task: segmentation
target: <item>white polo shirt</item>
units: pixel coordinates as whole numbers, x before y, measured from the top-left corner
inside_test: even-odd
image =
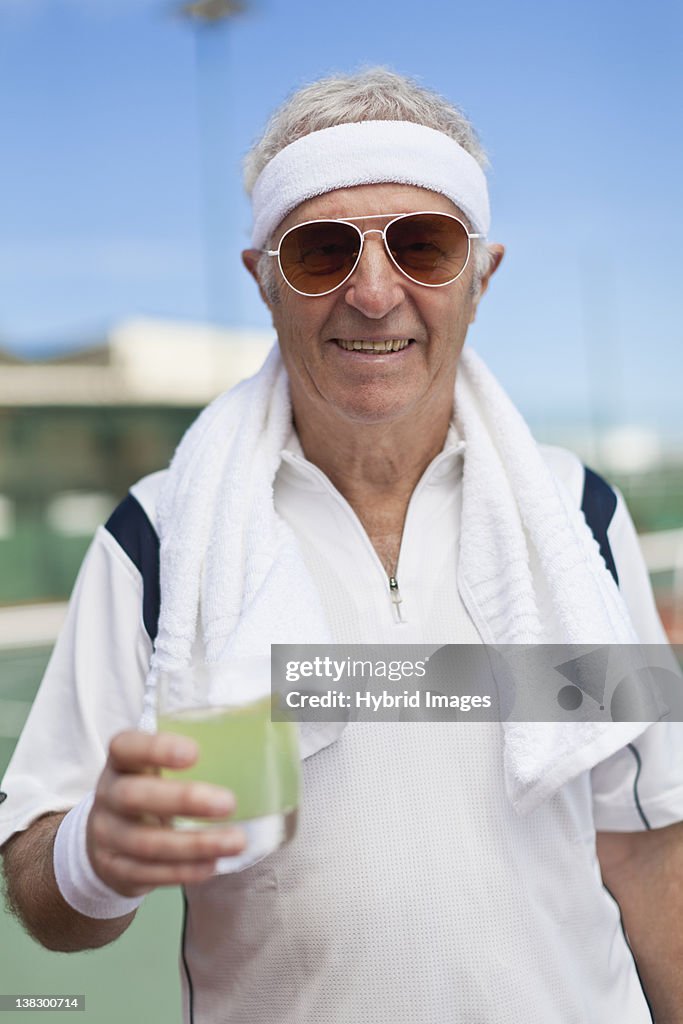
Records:
[[[304,761],[301,821],[296,840],[250,869],[188,888],[181,964],[185,1020],[194,1024],[446,1024],[549,1024],[646,1024],[651,1019],[614,901],[602,886],[595,850],[595,826],[626,831],[665,825],[683,818],[683,761],[680,725],[656,725],[615,756],[584,773],[525,818],[515,814],[504,791],[501,726],[481,723],[363,723],[349,725],[337,741]],[[150,644],[143,625],[141,572],[109,532],[100,530],[86,559],[63,633],[2,786],[9,796],[0,809],[0,842],[45,811],[67,808],[94,786],[111,734],[138,721]],[[276,479],[275,506],[296,532],[337,642],[434,643],[480,642],[457,591],[457,552],[462,446],[453,437],[428,468],[410,500],[396,575],[402,596],[399,615],[386,575],[355,514],[326,478],[291,445]],[[633,528],[620,501],[608,531],[622,590],[643,643],[663,640]],[[579,502],[584,472],[572,455],[548,450],[548,461]],[[160,473],[133,489],[153,524]]]

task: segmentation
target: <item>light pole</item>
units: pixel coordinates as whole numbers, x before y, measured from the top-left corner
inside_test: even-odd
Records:
[[[244,11],[246,5],[240,0],[191,0],[181,6],[180,11],[182,15],[205,24],[216,24]]]
[[[229,141],[226,112],[228,101],[225,72],[228,66],[227,22],[246,10],[246,0],[188,0],[177,8],[178,14],[193,24],[195,39],[196,93],[202,187],[203,234],[206,290],[206,305],[209,321],[226,323],[236,313],[228,308],[226,290],[234,269],[228,265],[229,241],[232,227],[230,213],[232,203],[230,199],[232,170],[228,156]]]

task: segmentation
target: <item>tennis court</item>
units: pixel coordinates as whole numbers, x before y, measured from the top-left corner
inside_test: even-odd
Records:
[[[177,963],[181,918],[181,899],[179,889],[158,890],[146,900],[130,930],[112,945],[101,950],[75,954],[50,953],[36,944],[3,908],[0,912],[0,995],[85,995],[85,1011],[59,1011],[57,1020],[96,1024],[119,1024],[123,1021],[175,1024],[181,1020]],[[0,649],[0,772],[2,776],[49,656],[49,646]],[[10,1011],[0,1014],[0,1023],[45,1024],[54,1011]]]

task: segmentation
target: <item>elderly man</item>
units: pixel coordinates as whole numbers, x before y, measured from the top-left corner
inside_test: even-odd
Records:
[[[97,535],[78,581],[65,628],[7,775],[0,824],[9,899],[33,935],[50,949],[76,950],[110,943],[130,925],[142,896],[160,885],[184,885],[183,974],[185,1020],[203,1024],[342,1024],[428,1022],[644,1024],[648,1020],[683,1021],[683,933],[680,913],[683,764],[673,725],[630,723],[560,734],[552,724],[504,729],[498,723],[356,723],[321,738],[304,752],[304,804],[295,841],[241,871],[214,874],[217,859],[243,856],[247,838],[237,825],[182,833],[166,826],[170,815],[222,818],[234,808],[231,793],[206,784],[158,777],[158,768],[189,766],[198,754],[193,742],[136,728],[149,722],[158,670],[263,653],[271,642],[418,643],[664,643],[631,523],[620,499],[567,452],[537,448],[514,408],[478,358],[462,351],[467,332],[504,250],[487,242],[489,215],[483,155],[469,122],[446,101],[400,77],[381,70],[317,83],[299,92],[276,114],[246,163],[254,207],[254,239],[243,259],[271,313],[279,343],[258,375],[212,405],[186,436],[169,471],[141,481]]]

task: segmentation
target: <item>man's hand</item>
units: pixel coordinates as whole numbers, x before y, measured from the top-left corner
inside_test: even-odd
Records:
[[[127,730],[117,735],[110,744],[108,760],[98,783],[87,827],[87,850],[94,870],[105,883],[122,895],[130,897],[142,895],[159,886],[192,884],[204,881],[214,873],[216,858],[239,854],[245,847],[244,833],[239,827],[226,822],[224,827],[210,826],[196,831],[175,831],[169,822],[175,816],[224,819],[234,811],[235,801],[230,791],[205,783],[162,778],[157,772],[164,767],[176,770],[191,766],[198,758],[198,747],[192,739],[162,733],[155,735]]]
[[[88,855],[96,873],[110,887],[124,896],[139,896],[158,886],[201,882],[212,875],[217,857],[242,852],[246,841],[237,826],[211,827],[195,832],[174,831],[169,820],[176,815],[223,819],[234,810],[234,797],[226,790],[206,784],[159,778],[160,767],[181,769],[194,763],[199,753],[195,741],[169,734],[152,735],[130,731],[119,734],[110,745],[109,758],[98,783],[95,800],[88,819],[87,836]],[[54,878],[52,849],[64,812],[40,817],[25,830],[12,836],[2,848],[8,905],[35,939],[50,949],[65,952],[101,947],[115,940],[133,922],[135,911],[115,919],[97,919],[83,916],[64,900]]]

